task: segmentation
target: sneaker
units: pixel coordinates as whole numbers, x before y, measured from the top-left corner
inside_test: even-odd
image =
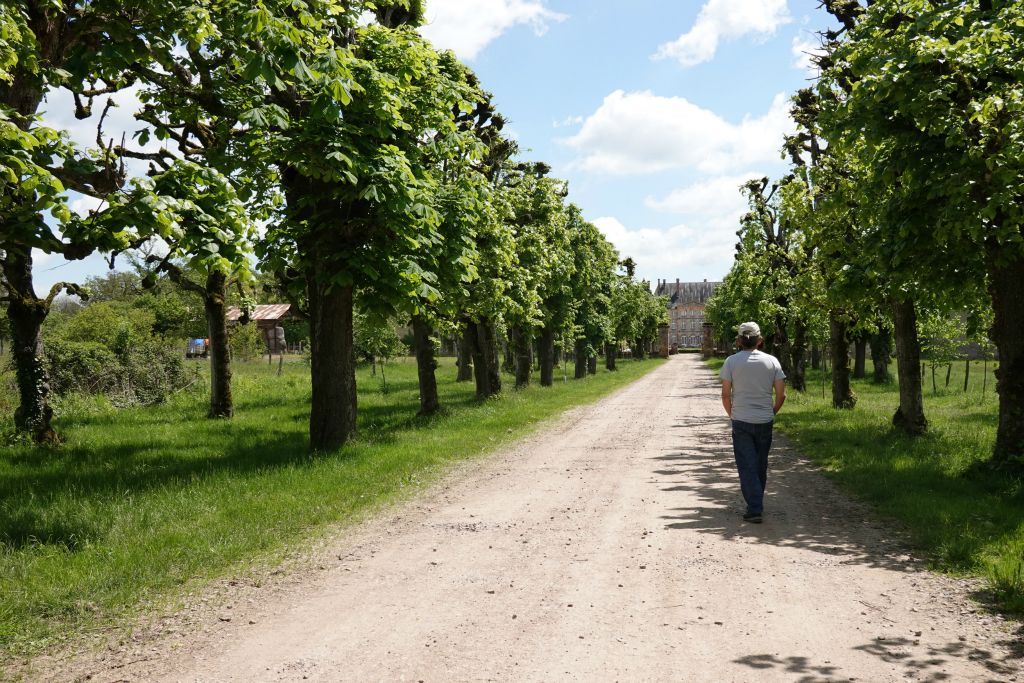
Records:
[[[759,524],[763,522],[762,513],[747,513],[743,515],[743,520],[747,522]]]

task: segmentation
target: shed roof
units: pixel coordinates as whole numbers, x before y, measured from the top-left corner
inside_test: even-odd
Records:
[[[271,304],[267,305],[256,305],[250,316],[250,320],[256,321],[263,320],[279,320],[288,316],[291,308],[291,304]],[[239,320],[242,315],[241,310],[237,307],[233,307],[227,311],[226,316],[227,320],[233,322]]]

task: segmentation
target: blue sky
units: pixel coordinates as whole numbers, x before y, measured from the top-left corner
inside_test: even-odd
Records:
[[[815,33],[828,23],[816,0],[637,0],[627,3],[604,0],[426,0],[429,23],[422,31],[439,47],[452,49],[480,75],[528,158],[551,163],[555,175],[570,181],[570,197],[625,255],[638,261],[638,276],[648,279],[719,280],[728,272],[744,203],[736,187],[748,177],[783,174],[785,167],[778,156],[783,136],[790,128],[787,98],[813,76],[799,57],[817,43]],[[57,280],[79,280],[108,268],[100,256],[71,264],[37,253],[37,289],[44,290]],[[72,136],[89,145],[95,138],[95,122],[69,118],[65,94],[55,93],[49,100],[50,122],[72,128]],[[129,95],[106,124],[107,135],[136,128],[130,120],[135,103]],[[72,204],[81,211],[92,207],[91,201],[81,197]]]

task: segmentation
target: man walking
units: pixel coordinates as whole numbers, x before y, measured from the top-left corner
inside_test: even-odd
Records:
[[[737,341],[740,351],[727,359],[721,371],[723,407],[732,420],[732,434],[735,459],[743,496],[747,507],[743,519],[752,523],[762,523],[764,493],[767,479],[768,456],[772,441],[773,420],[785,401],[785,377],[778,359],[759,350],[763,343],[759,326],[754,321],[739,325]]]

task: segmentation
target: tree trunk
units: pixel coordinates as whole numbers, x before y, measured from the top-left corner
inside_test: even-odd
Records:
[[[889,371],[889,366],[891,358],[891,331],[887,328],[881,327],[876,334],[872,335],[870,341],[871,354],[873,365],[873,374],[872,381],[876,384],[887,384],[892,380]]]
[[[868,340],[866,334],[860,333],[855,338],[854,366],[853,375],[854,379],[864,379],[866,376],[866,360]]]
[[[47,300],[40,299],[35,295],[32,270],[33,264],[30,250],[12,246],[5,252],[2,264],[10,298],[7,309],[11,335],[11,351],[14,361],[20,402],[14,416],[16,430],[28,433],[36,443],[53,443],[58,439],[52,427],[53,410],[49,403],[50,386],[48,374],[44,365],[41,326],[48,313],[49,307]]]
[[[587,373],[587,357],[586,350],[587,346],[585,340],[577,340],[575,344],[574,357],[575,355],[575,379],[581,379],[586,377]]]
[[[485,351],[486,365],[489,377],[490,395],[499,395],[502,390],[502,380],[498,347],[497,331],[494,323],[489,320],[485,320],[478,329],[483,335],[481,342]]]
[[[229,418],[233,416],[232,376],[229,340],[226,317],[227,279],[225,274],[217,272],[210,272],[207,277],[203,298],[210,346],[209,350],[211,379],[211,393],[209,411],[209,418]]]
[[[970,362],[971,362],[969,356],[965,361],[965,370],[964,389],[964,393],[967,393],[969,389],[970,377],[970,369],[971,367]]]
[[[311,336],[311,365],[312,391],[310,425],[310,448],[314,451],[335,451],[354,437],[356,429],[357,402],[355,374],[355,353],[353,335],[353,286],[329,286],[318,281],[312,274],[308,280]]]
[[[473,332],[473,364],[476,381],[478,400],[484,400],[501,393],[500,358],[497,346],[494,325],[489,320],[485,319],[478,322],[471,323],[471,328]]]
[[[605,346],[605,366],[608,371],[616,371],[617,369],[616,363],[618,346],[616,344],[606,343]]]
[[[775,356],[779,361],[782,368],[783,372],[787,377],[791,375],[791,346],[785,321],[781,316],[777,316],[775,323],[775,332],[772,338],[771,354]]]
[[[461,330],[456,343],[457,349],[457,361],[458,367],[457,378],[457,382],[467,382],[473,380],[473,355],[472,353],[473,343],[470,335],[474,333],[469,325],[465,325]]]
[[[849,349],[849,325],[841,316],[841,312],[833,310],[830,314],[830,343],[832,354],[832,403],[834,408],[841,409],[853,409],[856,403],[856,398],[853,393],[850,384]]]
[[[913,300],[897,301],[893,307],[894,315],[897,365],[900,399],[900,404],[893,418],[894,426],[912,435],[923,434],[927,429],[927,421],[924,415],[920,347],[917,331],[916,309]]]
[[[505,340],[505,342],[499,346],[501,347],[503,361],[501,367],[501,371],[515,375],[515,354],[514,347],[510,340]]]
[[[515,388],[520,389],[529,386],[532,370],[532,336],[529,329],[519,326],[514,326],[511,331],[511,345],[515,358]]]
[[[429,416],[434,414],[440,409],[440,404],[435,371],[437,367],[434,343],[431,337],[433,330],[428,320],[420,315],[414,315],[412,319],[414,346],[417,364],[420,400],[419,416]]]
[[[807,342],[807,325],[803,321],[799,320],[795,324],[795,334],[791,349],[792,358],[790,380],[790,384],[793,390],[800,392],[806,392],[806,364]]]
[[[596,355],[590,355],[587,359],[587,371],[588,375],[597,375],[598,359]]]
[[[811,365],[812,369],[817,370],[821,370],[821,358],[822,356],[820,347],[816,344],[813,344],[811,351]]]
[[[486,362],[483,349],[480,344],[479,323],[472,321],[467,324],[466,338],[469,342],[472,359],[472,366],[476,388],[476,396],[478,400],[483,400],[491,395],[489,384],[489,376],[486,370]]]
[[[1014,466],[1018,469],[1024,469],[1024,337],[1020,330],[1020,323],[1024,316],[1024,256],[1008,257],[1000,254],[999,246],[990,245],[988,249],[989,294],[992,300],[994,320],[991,330],[991,337],[998,351],[999,366],[996,373],[999,402],[999,418],[993,460],[995,466]]]
[[[646,341],[642,338],[638,338],[634,345],[633,353],[633,357],[637,360],[644,360],[645,356],[645,347]]]
[[[541,330],[539,342],[539,349],[538,353],[540,362],[540,382],[542,387],[549,387],[553,386],[554,378],[555,354],[555,333],[554,329],[546,327]]]

